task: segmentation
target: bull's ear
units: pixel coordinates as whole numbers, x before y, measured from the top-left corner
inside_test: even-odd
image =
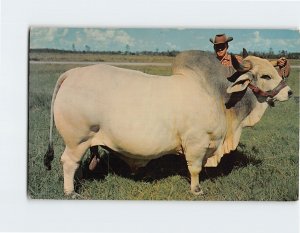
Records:
[[[232,85],[227,88],[227,93],[239,92],[245,90],[253,78],[253,76],[251,72],[247,72],[239,77]]]
[[[236,55],[231,54],[231,58],[232,64],[235,70],[239,71],[240,72],[246,72],[250,70],[251,68],[252,70],[252,63],[248,60],[243,60],[242,64],[241,62],[240,64],[239,62],[235,56]]]

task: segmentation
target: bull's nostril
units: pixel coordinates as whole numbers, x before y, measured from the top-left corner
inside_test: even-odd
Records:
[[[291,90],[288,91],[288,95],[290,98],[293,94],[293,91]]]

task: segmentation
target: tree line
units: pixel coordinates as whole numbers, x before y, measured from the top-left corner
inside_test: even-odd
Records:
[[[300,59],[300,52],[289,52],[285,50],[278,51],[278,53],[276,53],[271,49],[267,52],[249,51],[248,52],[249,55],[251,55],[263,58],[271,59],[275,59],[281,57],[285,57],[289,59]],[[240,55],[242,55],[242,52],[240,52]]]
[[[42,48],[40,49],[29,49],[30,54],[31,53],[58,53],[62,54],[66,53],[81,54],[99,54],[120,55],[139,55],[160,56],[176,56],[180,51],[176,50],[158,51],[159,50],[153,51],[140,51],[136,52],[126,51],[92,51],[89,49],[80,51],[76,50],[66,50],[56,49]],[[249,50],[247,54],[257,56],[262,58],[275,59],[283,56],[289,59],[300,59],[300,52],[289,52],[285,50],[278,51],[277,53],[274,52],[272,48],[270,48],[268,52],[250,51]],[[238,54],[242,55],[242,51]],[[212,53],[214,53],[210,51],[206,52]]]

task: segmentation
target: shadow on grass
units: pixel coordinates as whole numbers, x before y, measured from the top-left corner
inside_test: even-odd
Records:
[[[172,176],[177,175],[184,177],[188,180],[190,180],[190,176],[187,167],[185,157],[182,155],[167,155],[149,162],[146,167],[140,168],[134,175],[131,171],[129,166],[122,160],[118,157],[116,152],[111,152],[101,157],[101,161],[93,172],[89,170],[87,160],[82,164],[82,178],[90,180],[103,180],[108,173],[113,173],[119,176],[131,179],[137,181],[153,182],[159,180]],[[237,169],[252,165],[256,166],[260,164],[261,160],[250,157],[237,150],[225,155],[224,155],[218,167],[212,168],[203,168],[200,174],[200,180],[203,181],[207,179],[214,179],[220,177],[229,175],[233,169]]]

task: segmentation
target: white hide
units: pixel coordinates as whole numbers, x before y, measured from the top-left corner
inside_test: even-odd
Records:
[[[237,147],[243,127],[252,125],[259,121],[267,107],[266,103],[255,102],[252,109],[243,112],[248,115],[239,116],[237,110],[233,108],[225,109],[224,99],[219,92],[215,97],[213,89],[207,85],[204,73],[178,69],[177,75],[167,76],[159,76],[146,74],[138,71],[130,70],[100,64],[97,65],[73,69],[64,73],[58,81],[53,97],[52,107],[56,126],[64,140],[66,147],[61,159],[63,164],[64,172],[64,189],[66,194],[72,193],[74,189],[73,182],[74,173],[85,151],[90,147],[96,145],[106,146],[122,154],[123,159],[128,162],[131,167],[142,166],[152,159],[171,153],[184,154],[186,159],[191,176],[191,191],[197,194],[201,193],[199,182],[199,174],[203,166],[217,166],[222,156]],[[270,88],[275,87],[278,80],[275,69],[269,68],[262,59],[250,58],[253,65],[253,75],[259,77],[262,72],[269,72],[275,77],[273,81],[268,83],[258,78],[257,83],[263,88]],[[279,101],[287,98],[288,87],[275,96]],[[240,91],[238,85],[234,82],[228,92]],[[241,88],[245,89],[250,81]]]

